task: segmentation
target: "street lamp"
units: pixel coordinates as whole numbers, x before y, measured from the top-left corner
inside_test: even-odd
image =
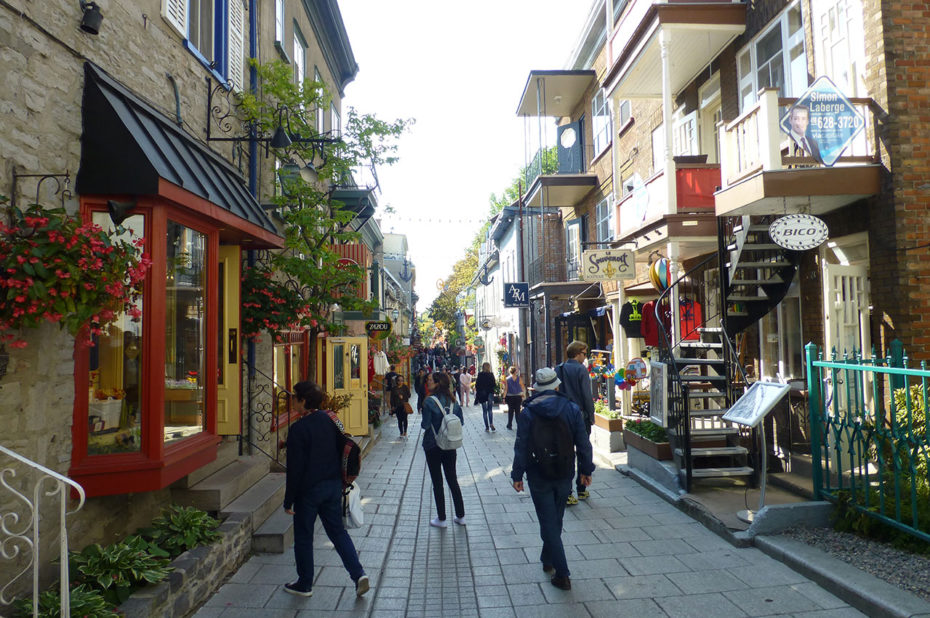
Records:
[[[396,308],[391,311],[392,320],[396,322],[399,316],[399,312]]]

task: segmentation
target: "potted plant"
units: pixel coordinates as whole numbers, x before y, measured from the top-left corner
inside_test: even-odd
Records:
[[[619,411],[610,409],[604,400],[599,399],[594,402],[595,416],[595,425],[611,432],[618,432],[623,430],[623,421],[620,415]]]
[[[672,456],[666,430],[653,422],[648,420],[627,421],[623,429],[623,438],[627,447],[632,447],[658,460],[671,460]]]

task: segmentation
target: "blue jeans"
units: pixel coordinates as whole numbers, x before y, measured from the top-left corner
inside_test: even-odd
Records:
[[[482,409],[483,418],[486,429],[493,425],[493,420],[492,416],[494,403],[492,395],[488,395],[488,399],[481,403]]]
[[[297,496],[294,507],[294,547],[296,567],[298,575],[298,586],[312,587],[314,574],[313,553],[313,531],[318,514],[329,539],[333,544],[352,580],[357,581],[364,573],[354,545],[344,526],[342,515],[342,481],[337,479],[320,482],[313,486],[304,494]]]
[[[540,559],[544,565],[552,565],[555,569],[556,576],[566,577],[570,575],[561,538],[563,519],[567,499],[571,492],[572,478],[557,480],[546,479],[534,474],[527,476],[529,490],[539,522],[540,534],[543,544]]]

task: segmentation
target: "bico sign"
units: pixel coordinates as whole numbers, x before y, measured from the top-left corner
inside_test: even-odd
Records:
[[[581,276],[582,280],[589,281],[622,280],[635,278],[635,263],[632,251],[612,249],[614,250],[596,250],[584,251],[582,255]]]
[[[791,214],[775,220],[769,227],[769,235],[776,244],[786,249],[797,251],[809,250],[818,247],[828,238],[829,232],[826,223],[817,217],[805,214]]]

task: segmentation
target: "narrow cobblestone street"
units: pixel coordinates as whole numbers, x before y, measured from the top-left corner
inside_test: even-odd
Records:
[[[330,615],[390,616],[638,616],[704,617],[789,615],[846,617],[863,615],[802,576],[753,548],[735,548],[630,478],[603,466],[595,472],[590,499],[566,510],[563,538],[571,570],[572,590],[566,593],[551,586],[538,560],[541,543],[529,493],[515,494],[508,479],[515,431],[507,431],[504,415],[496,413],[497,433],[484,432],[478,406],[466,407],[465,444],[459,452],[457,470],[465,501],[467,525],[439,529],[428,526],[435,508],[420,442],[419,415],[411,419],[409,439],[401,440],[391,417],[363,463],[361,482],[367,519],[365,527],[351,532],[373,589],[359,600],[339,558],[317,524],[314,560],[317,573],[311,598],[298,598],[284,592],[282,585],[296,578],[292,548],[280,555],[256,554],[195,614],[198,618],[253,616],[282,618]]]

